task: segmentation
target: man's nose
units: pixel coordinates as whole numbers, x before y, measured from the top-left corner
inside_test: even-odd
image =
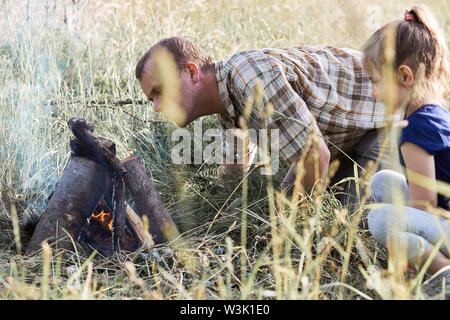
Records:
[[[160,104],[159,99],[154,99],[153,103],[153,107],[154,111],[159,112],[160,110]]]
[[[372,89],[372,93],[373,97],[378,98],[380,98],[378,90],[374,87]]]

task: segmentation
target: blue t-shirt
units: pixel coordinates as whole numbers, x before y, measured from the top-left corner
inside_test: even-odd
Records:
[[[400,145],[404,142],[409,142],[414,144],[434,156],[436,179],[445,182],[450,183],[450,112],[440,105],[430,104],[422,106],[406,118],[408,125],[402,131],[400,141]],[[438,194],[438,206],[448,210],[450,198],[442,195]],[[401,158],[403,166],[405,164]]]

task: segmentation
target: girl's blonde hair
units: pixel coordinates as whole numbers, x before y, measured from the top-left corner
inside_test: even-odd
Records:
[[[416,99],[426,95],[431,95],[437,98],[441,99],[450,92],[449,88],[450,72],[448,58],[448,51],[444,35],[431,11],[425,5],[415,6],[404,15],[409,17],[404,20],[396,20],[386,24],[376,31],[366,42],[362,48],[364,62],[370,62],[378,71],[382,70],[384,64],[387,63],[387,58],[389,47],[387,43],[387,39],[395,38],[395,54],[392,62],[395,70],[402,64],[410,67],[417,77],[419,71],[424,71],[424,78],[419,81],[415,96]]]

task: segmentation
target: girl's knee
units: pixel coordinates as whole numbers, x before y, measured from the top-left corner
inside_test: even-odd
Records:
[[[392,203],[400,196],[400,200],[406,201],[409,197],[408,187],[406,179],[403,174],[397,172],[392,170],[381,170],[376,172],[371,179],[370,185],[372,198],[377,202]]]
[[[386,244],[388,223],[388,211],[384,208],[380,208],[376,209],[373,209],[369,212],[368,217],[368,224],[369,230],[372,235],[376,241]]]

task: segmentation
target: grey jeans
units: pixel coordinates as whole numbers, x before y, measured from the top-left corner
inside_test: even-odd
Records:
[[[385,203],[382,207],[372,209],[369,213],[368,218],[368,224],[370,232],[376,240],[386,246],[390,238],[395,234],[399,240],[407,245],[407,258],[410,259],[422,255],[431,244],[435,245],[442,237],[446,237],[444,243],[439,250],[450,259],[450,221],[427,212],[410,207],[394,204],[400,201],[407,202],[409,197],[409,192],[407,182],[404,176],[397,172],[390,170],[382,170],[373,175],[371,182],[371,189],[372,197],[376,202]]]

